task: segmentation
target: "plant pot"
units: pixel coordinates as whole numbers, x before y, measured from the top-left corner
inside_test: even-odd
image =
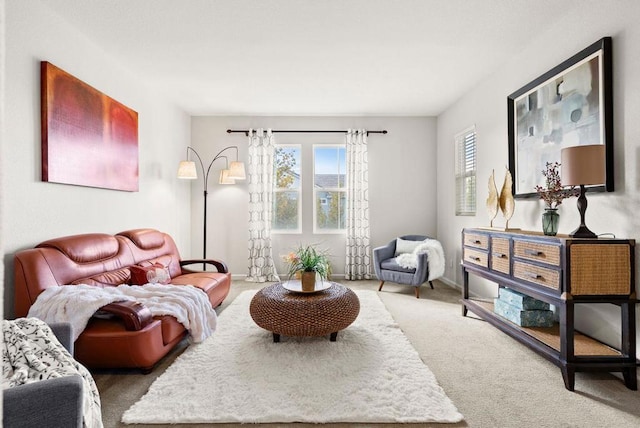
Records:
[[[557,213],[557,209],[553,208],[548,208],[543,212],[542,217],[542,226],[544,235],[553,236],[557,234],[559,219],[559,214]]]
[[[315,290],[316,272],[314,271],[303,271],[301,275],[301,281],[302,291],[308,292],[313,291]]]

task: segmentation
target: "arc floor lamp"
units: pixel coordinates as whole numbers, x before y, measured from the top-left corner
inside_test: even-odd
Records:
[[[188,158],[191,151],[198,160],[202,170],[204,190],[203,194],[204,198],[203,233],[203,259],[206,259],[207,225],[207,209],[208,179],[212,166],[216,160],[225,158],[226,168],[220,171],[219,184],[235,184],[235,180],[245,180],[246,176],[244,163],[238,160],[238,146],[228,146],[219,151],[208,165],[206,171],[201,158],[195,149],[189,146],[187,148],[187,159],[180,162],[178,169],[178,178],[185,179],[197,179],[196,163]],[[236,160],[231,162],[228,159],[223,153],[231,149],[235,149],[236,153]]]

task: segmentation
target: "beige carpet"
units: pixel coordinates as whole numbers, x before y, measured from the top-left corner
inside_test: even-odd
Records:
[[[463,422],[445,426],[498,427],[640,427],[640,392],[627,390],[619,378],[610,374],[577,373],[576,378],[576,393],[565,390],[560,371],[557,367],[483,321],[470,317],[462,318],[459,300],[460,292],[435,280],[435,291],[423,286],[420,299],[415,299],[413,288],[388,283],[378,295],[444,390],[465,417]],[[160,363],[153,373],[146,376],[134,371],[105,371],[94,374],[102,399],[104,427],[130,427],[119,422],[124,412],[144,395],[151,384],[185,348],[184,343]],[[234,298],[244,290],[260,288],[260,284],[234,281],[230,296],[219,309],[223,311]],[[377,281],[344,282],[349,288],[377,290]],[[328,424],[330,428],[369,427],[373,424]],[[143,427],[202,427],[205,425],[133,425]],[[403,424],[402,427],[442,427],[442,424]],[[240,427],[240,424],[217,424],[215,428]],[[381,428],[395,428],[396,424],[379,424]],[[294,424],[298,427],[314,427],[314,424]]]
[[[220,314],[216,333],[202,343],[189,347],[153,384],[147,394],[124,414],[122,421],[126,423],[271,423],[294,422],[327,423],[354,422],[358,423],[457,422],[464,419],[438,384],[433,374],[426,366],[374,291],[355,290],[360,302],[360,312],[356,320],[347,328],[339,332],[337,341],[329,341],[328,336],[307,338],[283,337],[279,343],[274,343],[270,333],[256,325],[249,315],[249,305],[256,292],[244,291]]]

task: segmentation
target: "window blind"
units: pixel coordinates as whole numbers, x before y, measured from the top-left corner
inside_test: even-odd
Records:
[[[455,136],[456,156],[455,176],[456,180],[456,215],[475,215],[476,211],[476,160],[477,154],[475,125],[460,133]]]

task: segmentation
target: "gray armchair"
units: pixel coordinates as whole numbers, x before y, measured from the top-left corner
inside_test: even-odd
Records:
[[[422,254],[418,254],[418,262],[416,268],[406,268],[399,265],[395,260],[396,242],[395,239],[385,246],[378,247],[373,250],[374,264],[375,271],[378,278],[381,282],[378,291],[381,291],[385,281],[408,285],[415,287],[415,293],[417,299],[419,295],[420,286],[427,281],[429,276],[428,257],[426,253]],[[423,241],[429,237],[421,235],[407,235],[399,237],[404,240],[415,241]],[[433,290],[433,283],[429,281],[430,286]]]
[[[38,428],[42,427],[55,428],[83,427],[83,382],[81,376],[67,376],[21,385],[3,390],[3,416],[2,425],[6,428]],[[71,325],[66,323],[49,325],[62,345],[73,355],[73,345]]]

